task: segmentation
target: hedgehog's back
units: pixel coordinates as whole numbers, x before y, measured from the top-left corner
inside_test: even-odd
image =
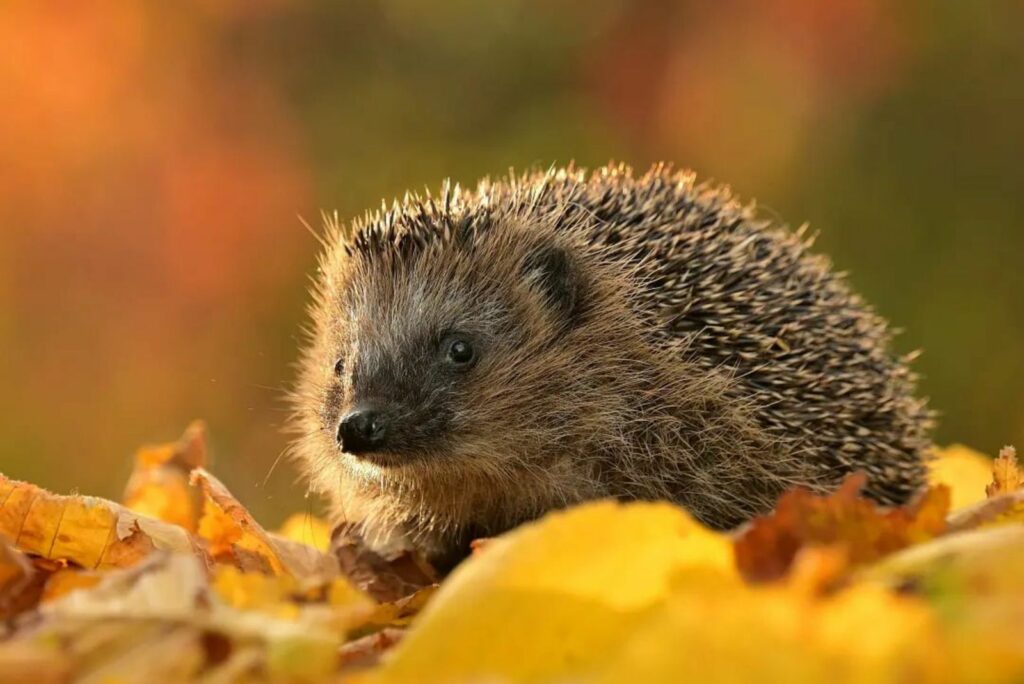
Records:
[[[625,166],[607,166],[589,174],[574,168],[531,174],[479,187],[474,201],[488,210],[553,220],[558,229],[581,231],[587,241],[642,275],[636,305],[656,344],[677,345],[687,359],[712,373],[730,373],[736,400],[750,403],[761,426],[818,469],[823,484],[834,484],[848,472],[862,468],[870,475],[869,494],[883,502],[903,502],[924,483],[923,453],[929,448],[930,411],[914,395],[916,378],[903,359],[893,356],[887,323],[866,305],[824,258],[808,253],[809,243],[797,233],[756,218],[752,207],[745,207],[730,196],[729,189],[695,184],[693,174],[677,173],[659,165],[638,179]]]

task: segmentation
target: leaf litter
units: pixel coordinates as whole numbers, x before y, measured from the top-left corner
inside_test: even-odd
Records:
[[[418,682],[830,681],[1015,682],[1024,677],[1024,480],[1013,449],[1005,448],[994,462],[962,446],[938,452],[931,464],[933,485],[905,507],[883,508],[861,497],[863,475],[854,474],[834,493],[823,497],[798,488],[784,495],[774,510],[729,535],[705,529],[680,508],[664,503],[589,502],[475,544],[471,556],[445,579],[411,549],[382,555],[366,547],[350,524],[334,529],[311,515],[295,514],[276,532],[266,530],[210,470],[204,424],[196,422],[174,443],[140,448],[121,502],[56,494],[0,475],[0,682],[107,682]]]

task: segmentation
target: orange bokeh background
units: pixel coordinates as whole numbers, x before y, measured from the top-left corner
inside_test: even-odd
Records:
[[[1024,11],[1017,2],[957,3],[786,0],[702,2],[651,0],[440,2],[393,0],[312,3],[230,0],[33,2],[14,0],[0,4],[0,368],[6,389],[0,397],[0,471],[58,489],[115,496],[136,443],[174,437],[192,416],[210,422],[219,473],[256,513],[275,518],[305,505],[290,466],[271,467],[285,446],[283,389],[289,381],[316,244],[298,217],[315,222],[322,208],[353,216],[407,189],[573,159],[591,166],[615,157],[641,167],[661,158],[729,183],[772,215],[821,230],[820,244],[878,308],[901,328],[900,349],[922,348],[923,389],[943,415],[939,437],[992,451],[1006,441],[1024,446],[1023,280],[1018,259],[1024,254],[1024,42],[1018,38]]]

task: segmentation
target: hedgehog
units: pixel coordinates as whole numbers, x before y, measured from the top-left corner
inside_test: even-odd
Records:
[[[772,508],[781,493],[796,486],[827,493],[855,470],[868,475],[863,494],[884,505],[903,504],[923,486],[932,414],[916,396],[910,357],[893,354],[889,327],[812,246],[806,227],[792,231],[737,200],[728,188],[697,182],[693,173],[658,164],[640,177],[624,164],[588,170],[571,166],[481,181],[473,191],[446,182],[439,194],[410,195],[347,226],[328,216],[310,310],[312,320],[293,395],[294,454],[312,490],[327,496],[334,519],[355,526],[373,549],[413,547],[442,568],[459,562],[473,538],[495,535],[551,511],[596,498],[674,501],[710,528],[728,530]]]

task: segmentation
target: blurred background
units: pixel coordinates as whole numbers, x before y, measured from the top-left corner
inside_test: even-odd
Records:
[[[943,415],[937,438],[994,453],[1005,442],[1024,447],[1024,54],[1024,3],[843,0],[672,1],[668,0],[509,0],[296,2],[287,0],[69,1],[3,0],[0,4],[0,401],[0,472],[56,489],[117,497],[129,470],[129,455],[140,443],[173,439],[193,416],[209,421],[217,473],[268,525],[307,505],[290,463],[271,468],[287,442],[280,430],[316,244],[298,216],[317,224],[321,208],[352,217],[410,188],[436,187],[445,176],[464,182],[534,164],[672,161],[730,185],[772,215],[820,230],[819,245],[902,333],[899,350],[922,349],[923,391]]]

